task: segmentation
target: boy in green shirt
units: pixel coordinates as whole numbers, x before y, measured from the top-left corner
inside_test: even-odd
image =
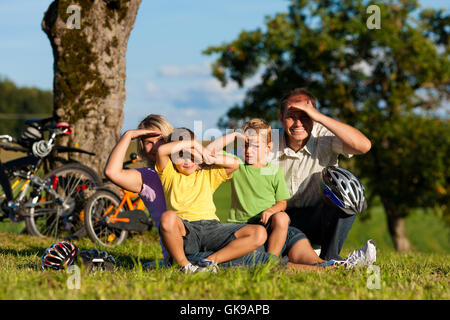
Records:
[[[234,172],[231,182],[231,209],[229,215],[228,222],[259,224],[266,226],[269,234],[267,245],[267,252],[279,256],[287,237],[290,219],[284,211],[286,207],[286,201],[290,196],[281,169],[271,163],[267,163],[266,159],[273,146],[271,139],[271,127],[267,122],[261,119],[253,119],[244,124],[243,133],[235,132],[217,139],[206,148],[213,153],[218,152],[236,139],[245,140],[245,162],[241,160],[238,170]]]

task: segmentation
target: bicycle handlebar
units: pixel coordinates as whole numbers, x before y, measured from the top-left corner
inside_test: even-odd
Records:
[[[56,145],[55,144],[56,137],[60,135],[70,135],[73,131],[73,129],[68,122],[55,122],[55,120],[52,116],[51,118],[39,119],[33,119],[25,120],[25,124],[32,126],[41,132],[49,130],[50,136],[46,139],[42,137],[40,141],[32,141],[32,145],[23,145],[22,141],[16,139],[9,135],[0,135],[0,141],[5,140],[10,143],[11,142],[21,145],[21,148],[4,143],[5,144],[0,144],[1,149],[25,152],[31,152],[41,158],[44,154],[47,155],[54,147],[59,152],[78,152],[88,154],[93,156],[95,153],[76,148],[67,147]],[[132,156],[132,163],[136,162],[137,154],[134,159]]]
[[[127,168],[126,166],[130,164],[132,164],[143,160],[135,153],[131,153],[130,156],[130,160],[123,162],[123,168]]]
[[[47,130],[52,133],[55,133],[55,135],[68,135],[72,133],[73,129],[67,122],[57,122],[59,123],[54,123],[47,125],[44,128],[43,126],[43,130]]]
[[[13,137],[9,135],[0,135],[0,140],[7,140],[7,142],[11,142],[13,141]]]

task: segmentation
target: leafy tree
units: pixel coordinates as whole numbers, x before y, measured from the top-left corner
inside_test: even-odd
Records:
[[[71,123],[74,127],[74,133],[63,139],[60,144],[74,146],[96,152],[97,156],[93,158],[86,155],[74,153],[72,156],[78,160],[93,167],[102,173],[109,154],[119,138],[123,119],[123,110],[125,99],[126,60],[125,55],[129,38],[141,0],[54,0],[45,13],[42,23],[42,28],[49,38],[52,47],[54,59],[54,70],[53,93],[54,115],[61,120]]]
[[[411,247],[404,231],[404,217],[416,206],[433,206],[436,202],[448,200],[449,168],[448,164],[449,136],[448,121],[435,120],[422,116],[437,108],[450,97],[449,25],[450,16],[442,10],[420,9],[417,1],[384,1],[378,4],[381,25],[379,29],[369,29],[367,22],[371,15],[365,10],[372,4],[368,1],[334,0],[317,1],[295,0],[290,2],[287,12],[265,17],[265,28],[241,32],[235,40],[218,46],[211,46],[203,53],[219,55],[212,67],[213,75],[225,85],[232,80],[242,87],[245,80],[256,75],[260,75],[260,82],[248,90],[242,103],[232,107],[219,124],[232,126],[242,118],[263,117],[269,120],[276,120],[278,113],[278,101],[285,92],[297,87],[307,87],[318,98],[320,110],[358,128],[372,140],[372,151],[355,161],[357,172],[367,179],[371,189],[379,195],[386,211],[389,230],[398,251],[407,251]]]
[[[34,88],[24,87],[18,87],[10,80],[0,78],[0,134],[8,134],[17,137],[22,133],[25,127],[24,119],[29,118],[51,116],[52,110],[52,95],[51,91]]]

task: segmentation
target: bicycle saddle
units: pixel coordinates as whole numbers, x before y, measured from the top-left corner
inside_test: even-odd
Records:
[[[34,119],[29,119],[25,120],[25,123],[28,125],[32,125],[34,124],[40,126],[38,127],[43,127],[46,123],[51,122],[56,120],[52,117],[48,118]]]

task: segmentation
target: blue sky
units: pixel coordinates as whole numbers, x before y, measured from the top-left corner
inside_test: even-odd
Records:
[[[241,30],[263,26],[264,16],[287,10],[288,0],[229,0],[225,1],[209,0],[142,0],[134,28],[129,39],[127,54],[127,76],[126,83],[127,97],[124,109],[125,115],[122,131],[134,128],[147,114],[154,113],[163,114],[175,126],[193,127],[195,120],[202,120],[204,129],[215,127],[218,120],[233,104],[242,100],[245,91],[232,84],[224,88],[211,76],[209,65],[215,58],[201,54],[202,50],[212,45],[217,45],[234,39]],[[20,86],[33,86],[44,89],[52,89],[53,71],[53,58],[49,41],[40,26],[44,13],[51,2],[50,0],[0,0],[0,76],[7,77]],[[421,0],[421,5],[449,9],[450,1],[438,0]],[[246,85],[251,87],[253,79]]]

